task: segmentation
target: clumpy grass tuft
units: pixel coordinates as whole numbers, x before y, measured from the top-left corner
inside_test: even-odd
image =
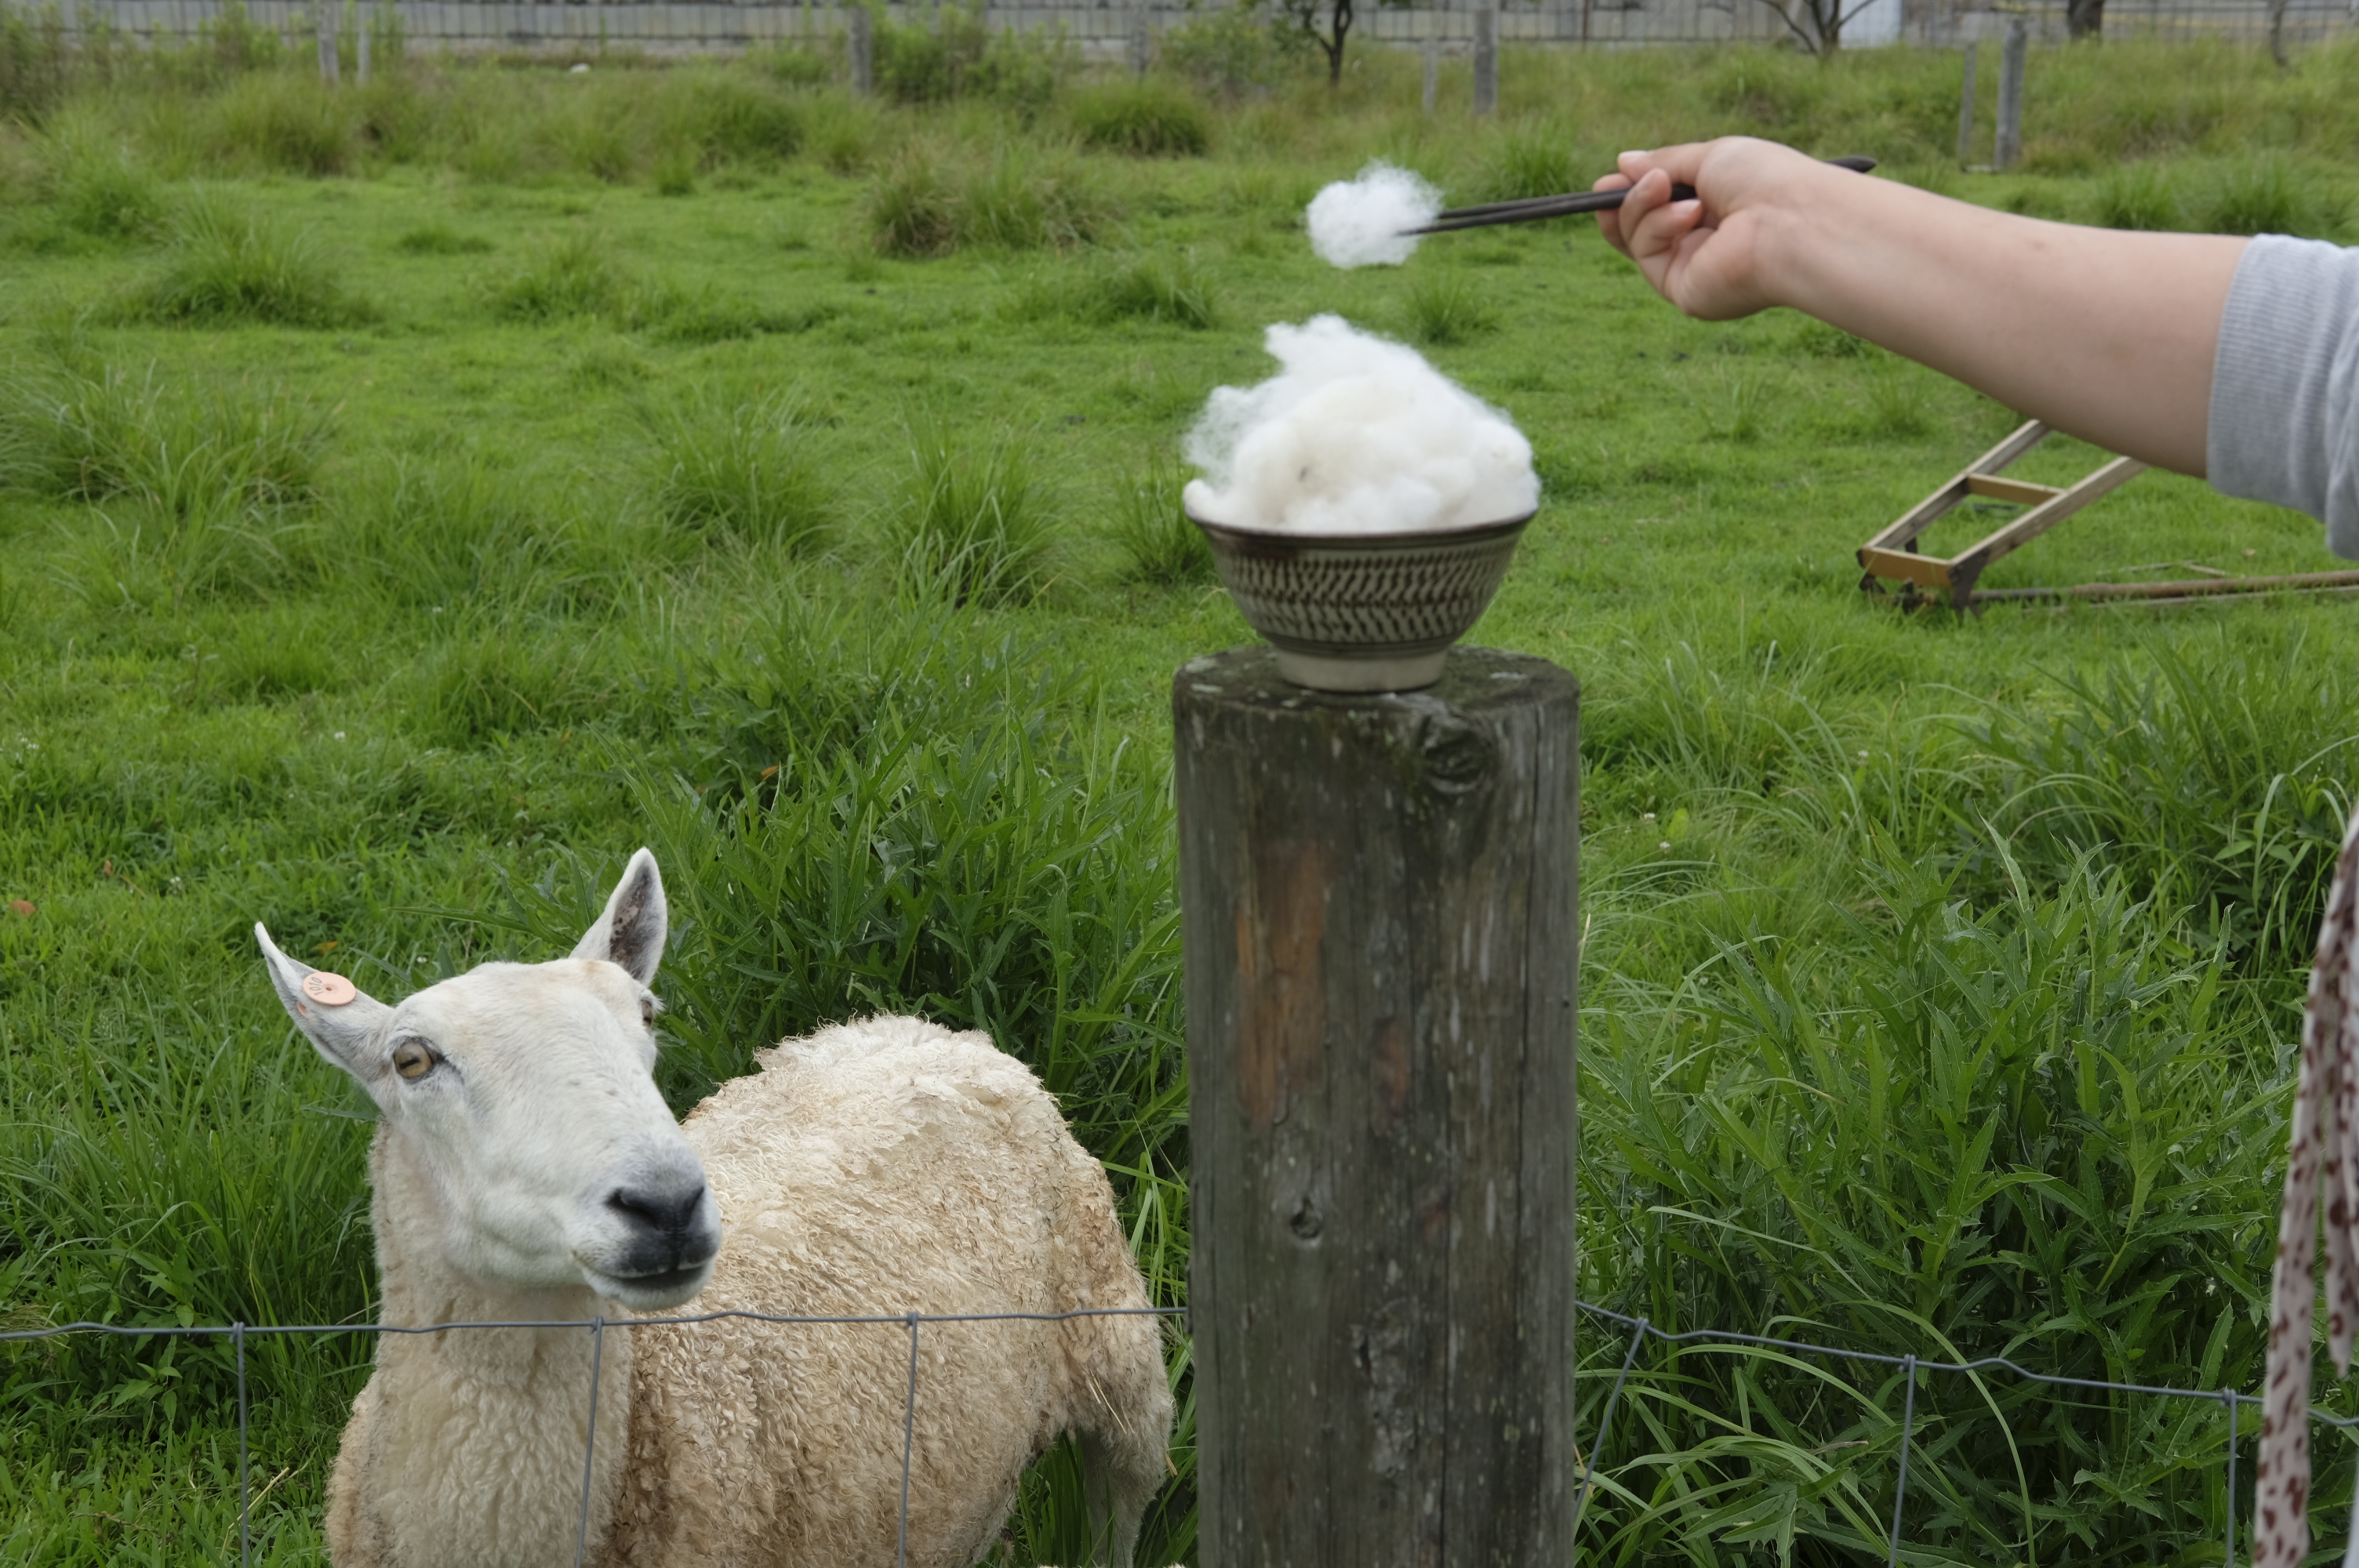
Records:
[[[2265,154],[2231,165],[2210,195],[2201,227],[2210,232],[2233,234],[2286,233],[2312,235],[2332,225],[2331,217],[2310,191],[2299,172],[2282,156]]]
[[[2167,231],[2180,228],[2184,213],[2176,187],[2167,170],[2154,163],[2136,163],[2117,168],[2108,173],[2098,189],[2094,221],[2101,226],[2118,230]]]
[[[708,388],[669,404],[651,417],[655,437],[647,460],[653,476],[654,504],[660,515],[676,526],[732,538],[806,550],[823,537],[829,523],[829,501],[818,461],[811,451],[811,434],[793,400],[776,395],[736,400]]]
[[[536,242],[514,270],[493,285],[488,300],[494,316],[506,320],[547,323],[586,318],[603,318],[620,327],[634,327],[662,317],[678,302],[614,257],[603,237],[587,227],[574,227]]]
[[[1185,476],[1158,451],[1142,468],[1124,474],[1114,493],[1111,535],[1124,558],[1122,574],[1125,579],[1158,587],[1177,588],[1211,582],[1215,575],[1212,552],[1201,530],[1185,515],[1182,502]]]
[[[1055,263],[1031,276],[1009,303],[1010,315],[1016,320],[1068,319],[1098,325],[1132,321],[1166,322],[1201,331],[1214,326],[1218,319],[1212,287],[1192,250],[1156,250],[1096,260],[1084,267]]]
[[[969,161],[930,147],[907,148],[873,183],[867,200],[867,227],[873,247],[883,254],[916,257],[938,256],[970,248],[1022,251],[1067,248],[1094,239],[1110,219],[1109,206],[1074,168],[1060,160],[1039,158],[1020,149],[1004,148],[987,162]]]
[[[1462,271],[1451,269],[1420,270],[1412,280],[1406,299],[1408,331],[1415,340],[1430,346],[1446,347],[1464,344],[1495,330],[1500,321],[1496,310],[1485,297],[1479,283]]]
[[[909,431],[911,466],[886,518],[885,543],[888,563],[901,589],[919,600],[961,605],[1021,602],[1037,597],[1049,580],[1054,528],[1050,499],[1030,446],[1014,432],[1003,431],[979,445],[961,446],[940,426],[926,425]]]
[[[206,105],[200,137],[211,155],[222,164],[313,178],[344,174],[356,167],[361,148],[360,127],[350,93],[339,93],[306,72],[258,72],[236,79]]]
[[[304,503],[315,495],[330,424],[324,412],[282,390],[170,385],[151,370],[142,378],[111,366],[93,373],[70,369],[0,380],[0,489],[96,503],[125,497],[173,517]]]
[[[1928,435],[1933,427],[1924,373],[1897,355],[1879,355],[1866,382],[1865,432],[1872,436],[1906,438]]]
[[[479,235],[462,233],[447,223],[437,222],[408,229],[394,242],[394,248],[408,255],[440,256],[490,253],[495,247],[490,241]]]
[[[310,230],[290,230],[261,213],[237,213],[217,200],[193,200],[180,219],[160,270],[132,297],[126,312],[134,319],[163,325],[253,323],[314,329],[345,327],[371,320],[375,312],[343,288],[323,248]]]
[[[155,177],[119,146],[103,146],[80,138],[62,142],[42,184],[56,220],[68,230],[92,237],[113,240],[146,239],[163,232],[168,209]]]
[[[1067,105],[1066,114],[1074,134],[1084,146],[1139,157],[1192,157],[1203,155],[1211,146],[1212,119],[1201,99],[1168,80],[1151,79],[1089,88],[1074,94]]]
[[[1485,201],[1512,200],[1584,189],[1589,182],[1576,169],[1570,138],[1552,124],[1544,124],[1516,126],[1501,136],[1484,161],[1480,189]]]

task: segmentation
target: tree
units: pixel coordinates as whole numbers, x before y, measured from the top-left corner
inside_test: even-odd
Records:
[[[1299,27],[1302,33],[1319,45],[1328,62],[1330,89],[1340,85],[1347,38],[1355,19],[1355,0],[1278,0],[1282,14]],[[1329,16],[1326,29],[1322,31],[1319,22],[1322,11]]]
[[[1764,0],[1786,25],[1795,42],[1806,52],[1824,59],[1840,49],[1843,27],[1876,0]]]

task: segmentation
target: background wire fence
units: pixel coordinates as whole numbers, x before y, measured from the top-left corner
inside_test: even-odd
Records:
[[[492,1329],[581,1329],[592,1335],[591,1389],[575,1562],[580,1564],[586,1552],[595,1448],[598,1388],[604,1335],[609,1329],[688,1326],[731,1319],[791,1325],[870,1325],[901,1327],[908,1336],[909,1357],[905,1406],[897,1562],[907,1564],[911,1463],[919,1383],[919,1339],[925,1325],[954,1323],[1027,1322],[1057,1323],[1087,1316],[1184,1316],[1184,1307],[1082,1308],[1063,1313],[875,1314],[853,1315],[775,1314],[745,1310],[625,1319],[451,1322],[416,1326],[365,1325],[128,1326],[88,1322],[1,1333],[0,1343],[50,1339],[81,1333],[134,1338],[227,1338],[236,1362],[240,1563],[252,1561],[246,1344],[250,1338],[353,1335],[420,1335]],[[1919,1376],[1999,1373],[2030,1383],[2070,1390],[2213,1403],[2221,1406],[2226,1431],[2223,1463],[2227,1512],[2221,1547],[2227,1568],[2237,1563],[2237,1473],[2240,1411],[2262,1398],[2233,1388],[2203,1390],[2080,1378],[2041,1372],[2001,1356],[1959,1360],[1870,1351],[1729,1330],[1666,1331],[1647,1320],[1581,1301],[1578,1309],[1627,1336],[1591,1443],[1574,1446],[1581,1470],[1571,1536],[1578,1541],[1580,1526],[1608,1459],[1616,1415],[1625,1390],[1650,1340],[1663,1345],[1728,1344],[1892,1368],[1902,1372],[1903,1405],[1886,1549],[1887,1568],[1900,1563]],[[2339,1429],[2359,1428],[2359,1418],[2311,1408],[2312,1421]]]
[[[767,48],[832,49],[843,35],[849,9],[831,0],[326,0],[354,27],[364,23],[418,50],[582,52],[614,48],[654,53],[736,52]],[[1779,42],[1790,36],[1785,19],[1767,0],[1497,0],[1497,33],[1504,43],[1605,47]],[[2107,0],[2103,27],[2109,36],[2314,42],[2359,30],[2359,0]],[[2038,42],[2066,38],[2064,0],[1844,0],[1846,48],[1894,44],[1949,47],[2000,38],[2014,16],[2029,17]],[[1059,31],[1093,59],[1134,58],[1145,44],[1221,8],[1216,0],[985,0],[984,16],[996,29]],[[77,0],[54,7],[69,34],[152,44],[197,38],[215,27],[239,0]],[[1471,46],[1477,0],[1446,0],[1397,6],[1363,0],[1353,38],[1404,46],[1438,38],[1452,52]],[[314,34],[319,0],[243,0],[245,19],[294,42]],[[922,24],[936,6],[907,0],[884,8],[896,22]]]

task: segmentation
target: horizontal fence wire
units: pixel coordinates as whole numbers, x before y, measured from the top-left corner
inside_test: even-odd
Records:
[[[566,54],[618,49],[678,55],[773,49],[836,49],[853,7],[830,0],[353,0],[349,8],[331,1],[328,26],[375,29],[387,48]],[[1456,55],[1472,49],[1477,10],[1490,10],[1501,43],[1606,48],[1786,42],[1816,24],[1807,0],[1423,0],[1369,8],[1352,36],[1382,45],[1419,46],[1430,41]],[[280,35],[293,50],[304,47],[320,24],[319,0],[0,0],[0,14],[54,16],[67,37],[144,45],[203,38],[225,27],[234,3],[239,24]],[[2102,12],[2105,36],[2309,43],[2359,31],[2359,7],[2350,0],[2110,0]],[[2071,33],[2066,0],[1836,0],[1844,48],[1906,45],[1951,48],[2002,37],[2013,20],[2027,21],[2038,42],[2062,42]],[[992,29],[1054,35],[1101,59],[1152,56],[1163,36],[1198,25],[1210,11],[1190,0],[989,0],[981,14]],[[881,7],[885,17],[902,26],[926,27],[932,6],[904,2]]]
[[[903,1329],[909,1338],[897,1563],[906,1568],[915,1416],[919,1383],[919,1334],[924,1325],[1006,1322],[1060,1323],[1086,1317],[1185,1317],[1184,1307],[1090,1308],[1061,1311],[826,1314],[775,1314],[745,1309],[634,1318],[453,1321],[418,1325],[371,1324],[310,1325],[136,1325],[81,1322],[0,1333],[0,1343],[36,1341],[83,1334],[135,1338],[228,1337],[236,1356],[240,1564],[252,1562],[245,1346],[252,1337],[351,1335],[421,1335],[491,1329],[582,1329],[592,1335],[592,1388],[575,1563],[584,1561],[596,1453],[597,1388],[604,1332],[610,1328],[677,1327],[735,1320],[789,1325],[887,1325]],[[1711,1344],[1742,1345],[1895,1368],[1903,1374],[1904,1401],[1887,1563],[1898,1565],[1919,1374],[2001,1372],[2032,1384],[2084,1390],[2218,1402],[2227,1412],[2225,1568],[2234,1566],[2236,1455],[2240,1406],[2261,1397],[2229,1388],[2209,1390],[2124,1382],[2039,1372],[2003,1356],[1951,1361],[1723,1329],[1665,1330],[1645,1318],[1576,1300],[1578,1311],[1629,1330],[1629,1340],[1582,1467],[1570,1533],[1576,1534],[1595,1485],[1624,1390],[1649,1339],[1671,1346]],[[2344,1416],[2311,1406],[2311,1421],[2341,1429],[2359,1428],[2359,1415]]]

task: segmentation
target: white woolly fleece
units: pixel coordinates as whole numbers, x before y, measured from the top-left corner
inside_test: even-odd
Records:
[[[1332,183],[1316,194],[1306,213],[1311,244],[1319,256],[1339,269],[1405,263],[1417,249],[1418,239],[1402,232],[1430,224],[1444,207],[1440,192],[1417,173],[1373,160],[1353,181]]]
[[[1266,349],[1284,367],[1279,374],[1252,388],[1217,387],[1187,441],[1187,456],[1206,476],[1187,485],[1183,500],[1192,514],[1212,523],[1250,529],[1328,535],[1378,534],[1478,526],[1525,515],[1536,507],[1540,494],[1529,445],[1506,417],[1445,378],[1411,348],[1359,331],[1337,316],[1321,315],[1299,327],[1281,323],[1267,329]]]

